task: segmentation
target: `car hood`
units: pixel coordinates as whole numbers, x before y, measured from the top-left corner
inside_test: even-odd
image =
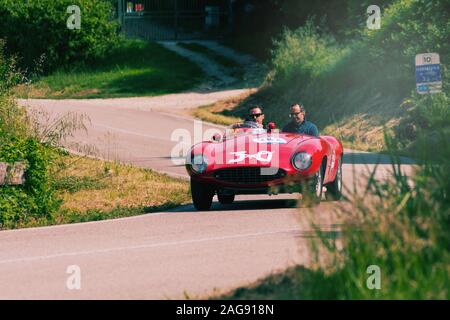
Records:
[[[280,167],[282,162],[289,162],[292,155],[296,150],[299,144],[311,139],[318,139],[312,136],[286,133],[272,134],[244,134],[228,137],[223,141],[219,143],[209,143],[204,150],[204,154],[210,158],[214,169],[225,167],[242,166],[253,166],[276,167]]]

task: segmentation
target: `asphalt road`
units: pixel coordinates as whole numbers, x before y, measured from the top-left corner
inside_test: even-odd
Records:
[[[308,264],[311,260],[308,243],[312,230],[308,222],[313,221],[323,229],[332,231],[339,228],[339,219],[334,213],[336,202],[323,202],[313,209],[298,207],[295,194],[274,196],[238,196],[234,205],[226,206],[215,203],[210,212],[195,212],[191,204],[171,211],[115,220],[0,232],[0,299],[167,299],[204,297],[252,283],[260,278],[299,263]],[[71,140],[96,146],[101,156],[167,172],[173,175],[185,177],[184,167],[173,164],[170,158],[171,149],[178,143],[170,138],[175,129],[184,129],[194,133],[194,120],[180,115],[187,97],[177,96],[172,103],[166,102],[169,97],[83,101],[79,100],[59,101],[33,100],[19,102],[56,115],[69,111],[87,113],[91,119],[87,134],[79,132]],[[378,177],[389,175],[389,157],[347,150],[344,168],[344,186],[352,188],[354,176],[359,184],[364,184],[366,171],[379,163]],[[80,289],[68,289],[67,282],[73,274],[66,273],[70,266],[78,266],[80,273]],[[224,98],[212,95],[208,97],[199,95],[199,99],[213,100]],[[205,125],[204,130],[215,126]]]

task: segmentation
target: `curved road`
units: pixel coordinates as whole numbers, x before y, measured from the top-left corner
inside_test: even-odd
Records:
[[[294,195],[270,196],[238,196],[235,205],[225,206],[215,203],[211,212],[196,212],[190,204],[171,211],[115,220],[0,232],[0,299],[167,299],[205,297],[251,283],[262,277],[292,265],[309,263],[308,239],[311,235],[310,221],[317,223],[325,230],[337,230],[340,221],[333,212],[337,203],[325,202],[313,209],[298,207]],[[70,111],[86,113],[92,119],[87,134],[79,132],[72,140],[97,146],[101,155],[145,167],[162,170],[176,176],[186,177],[184,167],[173,165],[169,154],[177,142],[171,141],[171,133],[178,128],[194,131],[194,120],[179,113],[183,108],[212,102],[241,92],[234,91],[204,94],[190,93],[152,98],[101,100],[73,100],[55,101],[37,100],[19,101],[24,105],[58,114]],[[378,155],[348,151],[344,167],[344,185],[353,186],[353,175],[363,184],[362,172],[380,162],[379,176],[388,175],[389,159]],[[78,266],[81,274],[80,290],[67,288],[68,266]],[[205,124],[203,129],[216,127]]]

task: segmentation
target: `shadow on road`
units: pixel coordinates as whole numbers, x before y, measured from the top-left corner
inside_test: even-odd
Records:
[[[388,155],[372,153],[360,152],[352,152],[350,153],[344,153],[344,164],[390,164],[395,163],[394,158]],[[399,158],[401,164],[406,164],[411,165],[415,164],[414,160],[404,157]]]
[[[297,207],[297,199],[266,199],[264,200],[237,200],[232,204],[224,205],[214,200],[212,207],[209,211],[203,211],[203,212],[226,211],[256,210],[270,209],[293,208]],[[190,204],[171,209],[167,212],[193,212],[197,211],[192,204]]]
[[[290,198],[292,199],[278,199],[248,200],[238,200],[231,204],[224,205],[219,203],[218,201],[214,201],[212,206],[209,211],[202,211],[205,212],[233,211],[245,211],[275,209],[287,209],[298,208],[300,209],[305,208],[307,209],[312,207],[305,204],[300,200]],[[167,212],[195,212],[197,211],[192,204],[180,206],[172,209],[167,210]],[[333,202],[323,200],[321,205],[326,205]]]

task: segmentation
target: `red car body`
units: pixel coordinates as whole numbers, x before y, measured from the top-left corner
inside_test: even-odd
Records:
[[[187,159],[186,168],[191,178],[192,195],[195,207],[201,210],[207,210],[211,205],[209,198],[217,194],[221,203],[232,203],[236,194],[272,194],[302,191],[301,185],[315,179],[315,187],[317,192],[316,199],[320,201],[323,185],[330,186],[339,199],[342,187],[342,166],[343,148],[341,143],[336,138],[329,136],[316,137],[300,134],[271,132],[263,129],[237,128],[237,132],[227,135],[219,141],[206,141],[193,146]],[[302,154],[300,158],[306,158],[304,166],[310,162],[309,167],[302,169],[297,168],[294,163],[294,157],[298,154]],[[194,160],[205,162],[200,167],[195,165]]]

